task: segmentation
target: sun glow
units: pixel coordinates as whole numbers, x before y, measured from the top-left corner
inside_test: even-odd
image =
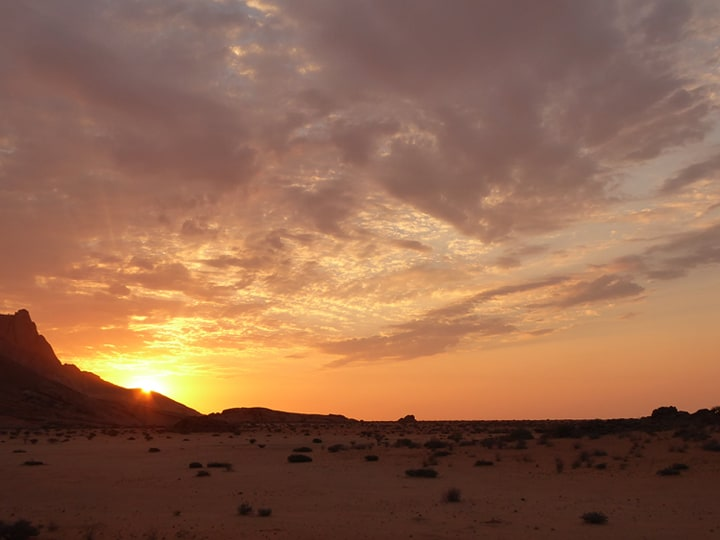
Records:
[[[143,393],[148,394],[155,392],[165,394],[167,390],[162,380],[161,381],[158,377],[146,376],[134,378],[129,386],[132,388],[139,388]]]

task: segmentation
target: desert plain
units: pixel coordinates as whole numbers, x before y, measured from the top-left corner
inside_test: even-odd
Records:
[[[711,450],[718,432],[704,433],[704,441],[695,440],[692,433],[672,431],[634,431],[553,439],[534,424],[491,422],[361,422],[337,425],[287,424],[253,425],[222,433],[181,433],[160,429],[85,428],[23,429],[0,430],[0,467],[2,471],[0,519],[7,524],[23,519],[38,527],[40,539],[283,539],[441,539],[596,538],[637,539],[720,538],[720,507],[716,501],[720,480],[720,452]],[[580,517],[592,511],[606,515],[605,524],[588,524]],[[438,475],[433,478],[407,476],[411,469],[434,469]],[[289,462],[290,455],[306,455],[313,461]]]

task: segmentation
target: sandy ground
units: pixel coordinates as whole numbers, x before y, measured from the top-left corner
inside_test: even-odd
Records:
[[[459,442],[447,441],[459,425],[427,423],[409,425],[363,423],[352,427],[266,426],[233,434],[186,434],[137,430],[56,430],[29,432],[0,431],[0,521],[26,519],[41,527],[40,539],[311,539],[588,538],[641,539],[720,538],[720,508],[717,497],[720,481],[720,452],[703,451],[698,442],[684,442],[670,433],[613,435],[595,439],[554,439],[545,444],[537,438],[527,441],[527,448],[487,448],[478,443],[490,433],[464,431]],[[404,471],[427,464],[432,451],[426,448],[395,447],[396,440],[406,437],[421,445],[433,438],[452,443],[449,455],[435,458],[438,478],[409,478]],[[286,458],[299,446],[311,447],[312,463],[289,463]],[[595,510],[609,516],[606,525],[587,525],[579,516]],[[677,476],[659,476],[656,471],[678,462],[689,466]],[[442,500],[450,487],[461,491],[459,503]],[[245,502],[253,507],[252,515],[238,515],[238,507]],[[209,462],[231,463],[232,470],[206,467]],[[256,515],[260,507],[273,510],[268,518]],[[330,453],[329,446],[343,444],[349,449]],[[492,466],[474,466],[478,460],[493,461]],[[189,469],[190,462],[202,462],[203,469]],[[378,455],[378,462],[365,461],[369,454]],[[209,471],[210,476],[197,477],[198,470]],[[41,461],[43,465],[23,465],[27,461]]]

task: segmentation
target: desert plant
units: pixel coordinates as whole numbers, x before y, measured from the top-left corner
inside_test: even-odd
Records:
[[[450,444],[444,441],[443,441],[436,439],[431,439],[424,444],[424,447],[429,449],[438,450],[436,449],[446,448],[450,446]]]
[[[375,462],[379,460],[379,457],[376,455],[366,455],[365,458],[366,461],[371,462]]]
[[[11,524],[0,521],[0,539],[5,540],[25,540],[39,535],[39,529],[31,524],[29,521],[22,519]]]
[[[711,439],[702,445],[702,449],[708,451],[720,452],[720,442],[719,442],[715,439]]]
[[[227,471],[232,471],[233,467],[231,463],[225,462],[210,462],[206,464],[208,468],[222,468],[226,470]]]
[[[249,515],[251,514],[253,510],[252,506],[248,503],[244,502],[239,505],[237,511],[238,515],[245,516]]]
[[[44,465],[44,462],[36,460],[28,460],[23,463],[24,466],[37,466]]]
[[[601,525],[608,523],[608,516],[601,512],[593,511],[582,514],[581,518],[586,524]]]
[[[525,428],[519,428],[514,430],[509,434],[507,435],[506,440],[511,442],[514,441],[521,441],[521,440],[525,441],[530,440],[535,438],[531,431]]]
[[[293,452],[300,453],[307,453],[312,452],[312,448],[308,447],[299,447],[293,449]]]
[[[334,453],[348,449],[345,445],[341,444],[335,444],[328,447],[328,452]]]
[[[270,508],[259,508],[256,514],[260,517],[270,517],[272,513],[272,509]]]
[[[150,447],[148,450],[149,453],[155,453],[160,452],[160,449],[156,447]]]
[[[198,462],[191,462],[190,464],[189,462],[188,468],[192,469],[196,469],[203,468],[203,467],[202,463]]]
[[[563,472],[564,470],[564,466],[565,466],[564,462],[561,458],[557,457],[555,460],[555,464],[556,472],[559,474]]]
[[[405,474],[410,477],[427,478],[434,478],[438,475],[437,471],[431,468],[421,468],[417,469],[409,469],[405,471]]]
[[[495,462],[488,460],[477,460],[474,465],[476,467],[493,466]]]
[[[456,503],[461,501],[461,491],[457,488],[452,487],[448,489],[443,496],[443,501],[449,503]]]
[[[286,459],[290,463],[301,463],[312,462],[312,458],[309,456],[302,454],[292,454]]]
[[[419,443],[417,443],[408,438],[399,438],[401,439],[397,439],[394,445],[397,448],[417,448],[420,446]]]
[[[210,476],[210,472],[205,470],[198,470],[196,474],[197,477],[208,477]]]
[[[661,476],[674,476],[679,475],[681,471],[690,469],[688,465],[684,463],[676,463],[672,465],[663,469],[657,471],[657,474]]]

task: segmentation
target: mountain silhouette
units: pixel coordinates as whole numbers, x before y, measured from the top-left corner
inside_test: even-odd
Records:
[[[142,426],[170,426],[185,418],[200,416],[198,412],[159,393],[146,393],[138,389],[129,389],[108,382],[92,373],[81,370],[74,365],[61,363],[50,344],[38,331],[27,310],[22,309],[13,314],[0,314],[0,425],[9,426],[37,425]]]

